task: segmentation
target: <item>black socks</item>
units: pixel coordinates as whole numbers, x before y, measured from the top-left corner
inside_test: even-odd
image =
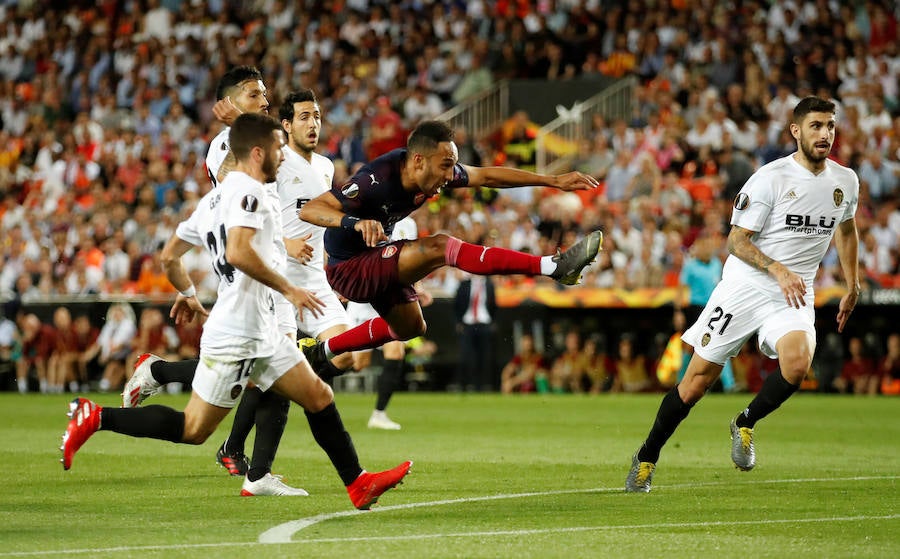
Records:
[[[248,387],[245,391],[236,409],[231,431],[225,444],[227,452],[232,453],[238,452],[243,454],[246,440],[251,430],[255,426],[257,409],[264,394],[258,387]]]
[[[794,393],[798,390],[799,385],[790,384],[782,375],[780,371],[775,371],[766,378],[759,392],[744,411],[738,415],[735,421],[738,427],[754,428],[756,422],[770,414],[775,410]]]
[[[344,427],[334,401],[324,409],[316,413],[305,412],[312,434],[319,445],[329,457],[345,486],[349,486],[359,475],[362,471],[355,448],[351,439]]]
[[[662,448],[682,421],[686,418],[693,406],[683,402],[675,385],[664,397],[660,405],[655,421],[647,438],[638,452],[638,461],[656,463]]]
[[[152,405],[136,408],[122,408],[104,407],[101,412],[101,430],[107,430],[135,437],[146,437],[178,443],[182,442],[185,420],[184,413],[162,405]]]
[[[393,393],[398,385],[403,372],[403,368],[404,362],[401,360],[385,359],[382,371],[377,380],[377,399],[375,409],[381,411],[385,410]]]
[[[247,476],[250,481],[256,481],[271,472],[271,468],[281,439],[284,432],[290,407],[290,401],[271,391],[261,393],[256,409],[255,418],[256,432],[253,451]]]
[[[191,387],[197,365],[199,362],[198,358],[189,360],[170,362],[163,360],[156,361],[150,365],[151,376],[163,386],[169,383],[178,382],[183,384],[187,387]]]

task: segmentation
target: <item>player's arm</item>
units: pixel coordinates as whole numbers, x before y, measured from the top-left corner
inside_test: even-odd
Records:
[[[184,267],[181,257],[195,246],[174,234],[173,234],[162,250],[160,259],[170,283],[179,291],[175,302],[170,310],[170,317],[175,319],[176,324],[191,322],[197,314],[208,317],[208,312],[196,296],[196,289]]]
[[[837,249],[848,291],[841,299],[837,316],[838,332],[842,332],[845,325],[858,300],[860,292],[858,255],[859,237],[854,217],[840,223],[836,231],[835,240],[835,245]]]
[[[751,238],[756,232],[739,226],[733,225],[728,237],[728,248],[729,252],[749,265],[772,276],[778,282],[787,303],[794,308],[799,308],[806,305],[804,297],[806,288],[803,278],[791,271],[787,267],[760,251],[756,245],[752,243]]]
[[[323,227],[340,227],[360,232],[369,247],[375,246],[379,243],[388,239],[380,222],[373,220],[362,220],[344,212],[341,202],[330,192],[326,192],[307,202],[299,212],[299,217],[306,222]]]
[[[260,257],[251,244],[257,230],[252,227],[235,226],[228,229],[225,256],[227,262],[251,278],[279,292],[299,309],[307,308],[317,317],[324,305],[312,292],[293,285],[282,275],[267,265]]]
[[[545,175],[508,167],[477,167],[462,165],[468,176],[468,185],[474,187],[481,187],[502,188],[524,186],[546,186],[556,188],[564,191],[585,190],[597,187],[599,183],[596,179],[588,175],[575,171],[560,175]]]

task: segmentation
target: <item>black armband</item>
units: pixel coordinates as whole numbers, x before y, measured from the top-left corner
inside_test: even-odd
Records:
[[[348,215],[350,214],[345,214],[341,220],[341,227],[345,229],[351,230],[355,230],[355,225],[361,220],[354,216]]]

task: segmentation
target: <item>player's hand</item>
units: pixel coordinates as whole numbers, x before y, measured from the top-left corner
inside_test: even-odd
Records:
[[[293,285],[292,288],[284,295],[301,313],[305,309],[309,310],[315,318],[323,315],[324,304],[313,292]]]
[[[186,324],[192,322],[198,314],[204,317],[208,317],[209,313],[196,296],[186,298],[182,295],[178,293],[176,300],[171,309],[169,316],[174,319],[176,324]]]
[[[769,271],[776,279],[789,306],[798,309],[806,304],[805,298],[806,290],[805,282],[802,277],[791,271],[782,264],[775,262],[769,267]]]
[[[596,188],[599,184],[598,180],[591,176],[577,171],[573,171],[565,174],[556,176],[556,188],[564,191],[585,190]]]
[[[314,253],[313,246],[307,242],[313,234],[309,233],[305,236],[291,239],[285,238],[285,245],[288,255],[298,261],[302,264],[306,264],[312,257]]]
[[[379,243],[389,240],[385,233],[381,223],[375,220],[361,220],[355,224],[354,229],[360,233],[368,247],[374,247]]]
[[[231,126],[236,118],[243,112],[235,106],[230,97],[226,97],[220,100],[213,106],[212,111],[217,120],[218,120],[229,126]]]
[[[842,297],[839,305],[839,309],[837,315],[838,333],[842,332],[848,320],[858,301],[859,291],[852,289]]]

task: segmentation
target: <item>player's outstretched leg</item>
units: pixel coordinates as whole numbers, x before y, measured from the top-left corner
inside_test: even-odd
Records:
[[[557,265],[556,270],[549,275],[563,285],[575,285],[579,283],[583,269],[595,259],[602,245],[603,239],[602,231],[598,230],[592,232],[565,251],[557,254],[553,258]]]
[[[298,345],[303,352],[313,371],[321,378],[329,384],[334,377],[344,374],[346,371],[340,369],[334,365],[326,355],[326,341],[318,341],[313,338],[303,338],[298,341]]]

